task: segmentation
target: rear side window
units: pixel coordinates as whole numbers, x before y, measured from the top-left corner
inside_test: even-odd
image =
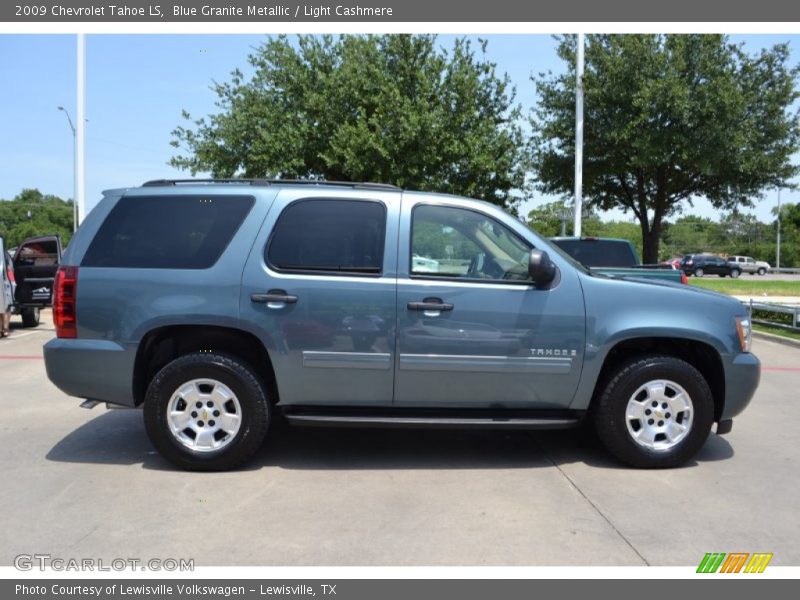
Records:
[[[23,244],[17,252],[16,259],[17,266],[52,266],[58,264],[58,242],[54,239],[39,240]]]
[[[165,196],[129,197],[121,199],[111,211],[92,242],[81,266],[98,267],[189,269],[203,269],[211,267],[218,259],[253,206],[254,198],[250,196],[213,195],[209,196]]]
[[[636,264],[635,257],[627,243],[608,240],[574,240],[554,240],[552,241],[577,261],[588,267],[630,267]]]
[[[275,270],[310,272],[330,272],[364,274],[380,274],[382,270],[385,233],[386,210],[383,204],[375,201],[320,199],[297,201],[289,205],[278,218],[267,251],[266,261]]]

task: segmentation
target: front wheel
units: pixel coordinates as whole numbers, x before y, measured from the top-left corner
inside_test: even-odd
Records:
[[[713,397],[705,379],[692,365],[680,359],[667,356],[653,356],[630,360],[618,367],[592,408],[593,420],[598,436],[609,451],[621,461],[638,468],[666,468],[679,466],[694,456],[707,440],[713,421],[714,408]]]
[[[151,441],[162,456],[177,466],[189,470],[211,471],[233,469],[249,459],[263,443],[270,420],[270,405],[263,382],[248,364],[233,356],[216,353],[193,353],[178,358],[167,364],[155,377],[148,387],[144,407],[144,419],[147,433]]]
[[[766,269],[762,267],[763,268],[759,268],[757,272],[759,276],[764,276],[766,273]]]

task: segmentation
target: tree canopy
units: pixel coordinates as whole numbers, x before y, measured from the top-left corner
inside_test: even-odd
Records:
[[[55,195],[43,194],[37,189],[24,189],[11,200],[0,200],[0,234],[4,237],[7,247],[14,247],[27,237],[56,234],[60,235],[64,248],[72,236],[73,222],[73,204],[71,199],[66,201]]]
[[[520,108],[514,102],[515,93],[507,75],[499,75],[494,64],[485,59],[485,42],[477,49],[467,40],[459,38],[449,50],[437,46],[435,35],[303,36],[294,44],[286,37],[269,38],[248,57],[254,73],[248,80],[240,70],[233,71],[230,82],[213,84],[219,113],[195,120],[183,111],[190,124],[174,129],[172,145],[179,150],[169,164],[195,173],[206,171],[217,177],[292,178],[384,182],[415,189],[461,194],[512,207],[525,182],[524,149]]]
[[[749,206],[767,189],[785,185],[799,171],[790,158],[800,147],[800,127],[797,111],[791,107],[798,98],[796,83],[800,68],[788,65],[789,49],[784,43],[751,56],[722,35],[588,35],[585,51],[584,195],[587,202],[599,209],[621,208],[632,212],[640,223],[644,262],[656,261],[664,220],[680,213],[694,198],[705,197],[720,211]],[[574,185],[575,67],[576,37],[561,37],[557,51],[569,68],[564,75],[542,74],[534,79],[540,97],[531,119],[534,132],[531,143],[532,166],[539,191],[571,197]]]

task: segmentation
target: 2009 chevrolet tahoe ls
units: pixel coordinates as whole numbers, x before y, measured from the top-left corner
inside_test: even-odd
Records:
[[[678,284],[594,275],[501,209],[484,202],[372,184],[236,180],[152,181],[138,188],[110,191],[88,216],[64,255],[55,283],[54,318],[58,337],[45,345],[47,375],[64,393],[97,402],[142,407],[147,433],[160,454],[183,469],[231,469],[254,455],[278,411],[295,425],[565,428],[589,418],[610,453],[636,467],[671,467],[686,462],[702,447],[716,421],[718,433],[725,433],[753,396],[761,373],[758,359],[750,352],[750,322],[744,306],[729,297]]]

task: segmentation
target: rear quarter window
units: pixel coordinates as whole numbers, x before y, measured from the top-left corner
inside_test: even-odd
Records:
[[[111,211],[90,245],[81,265],[91,267],[189,269],[208,269],[218,260],[254,204],[253,196],[209,195],[205,196],[155,196],[122,198]]]

